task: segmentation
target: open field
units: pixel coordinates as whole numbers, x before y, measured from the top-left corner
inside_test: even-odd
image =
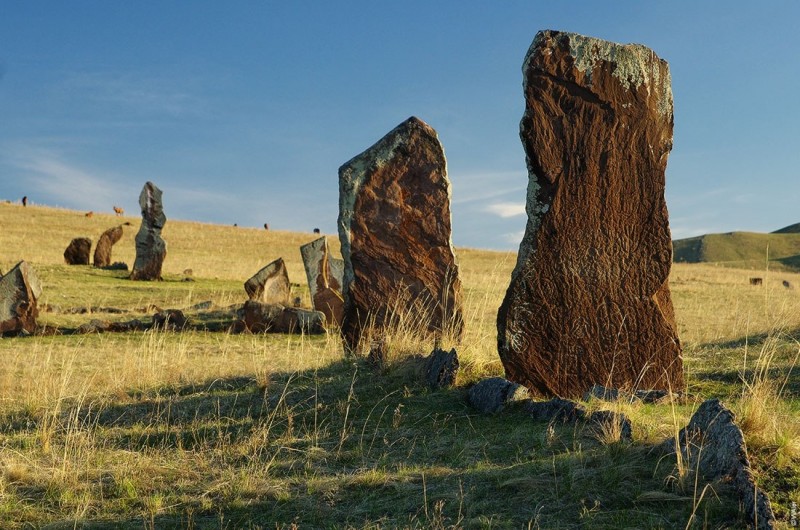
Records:
[[[586,427],[538,424],[517,409],[494,416],[479,415],[465,403],[466,388],[481,378],[504,373],[496,351],[495,317],[515,260],[515,254],[457,248],[465,294],[467,337],[457,348],[461,363],[457,389],[431,392],[419,382],[413,355],[430,353],[432,346],[398,330],[389,364],[377,372],[361,358],[344,357],[338,336],[239,335],[222,332],[141,332],[0,339],[0,528],[742,528],[736,497],[726,483],[707,484],[672,455],[662,455],[652,448],[684,426],[698,403],[672,406],[590,402],[587,407],[624,411],[634,422],[634,444],[621,443],[612,432],[599,436]],[[738,413],[760,485],[768,491],[783,528],[789,528],[792,502],[800,503],[800,273],[735,269],[703,264],[675,264],[670,281],[684,349],[687,391],[701,398],[720,397]],[[0,269],[6,271],[22,258],[32,264],[44,282],[41,303],[61,308],[98,307],[126,309],[128,314],[44,312],[38,321],[48,326],[74,327],[93,318],[120,320],[152,314],[147,305],[182,309],[207,300],[221,307],[245,301],[243,282],[269,261],[283,256],[297,296],[310,303],[298,247],[318,236],[168,220],[162,235],[168,244],[164,282],[130,282],[122,272],[63,265],[62,253],[72,238],[86,235],[96,241],[103,230],[127,220],[133,224],[114,248],[113,260],[132,264],[139,218],[104,215],[0,203]],[[764,286],[749,286],[749,276],[763,276]],[[182,282],[188,267],[195,281]]]

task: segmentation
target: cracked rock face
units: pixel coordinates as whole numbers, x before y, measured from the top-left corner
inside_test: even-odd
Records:
[[[149,281],[160,280],[162,267],[166,254],[166,243],[161,236],[161,231],[166,222],[166,217],[163,210],[162,199],[162,192],[153,182],[147,182],[140,193],[139,202],[142,214],[142,223],[135,239],[136,256],[131,275],[131,280],[144,280]]]
[[[38,313],[37,301],[43,292],[37,275],[27,262],[21,261],[6,274],[0,278],[0,335],[14,335],[22,333],[32,334],[36,328],[36,320]]]
[[[401,316],[406,324],[435,336],[448,333],[460,338],[463,329],[461,291],[458,269],[451,241],[450,184],[447,176],[444,152],[435,130],[417,118],[413,117],[405,121],[368,149],[339,168],[340,208],[338,223],[344,266],[343,294],[345,301],[342,331],[346,346],[352,350],[358,348],[367,329],[379,330],[391,325],[392,319]]]
[[[682,357],[668,284],[672,250],[664,192],[667,158],[672,146],[672,99],[668,64],[641,45],[621,45],[570,33],[545,31],[538,33],[523,63],[523,81],[526,109],[519,128],[530,173],[526,205],[528,220],[511,283],[498,314],[498,349],[508,378],[543,396],[579,397],[595,384],[622,389],[681,389],[683,385]]]
[[[286,267],[282,258],[278,258],[261,269],[253,276],[245,282],[244,287],[249,299],[267,304],[273,304],[288,305],[290,296],[290,284]]]
[[[343,261],[330,256],[327,238],[324,236],[300,247],[308,282],[312,302],[314,309],[325,314],[327,324],[341,326],[343,318],[344,302],[342,294],[343,274]]]

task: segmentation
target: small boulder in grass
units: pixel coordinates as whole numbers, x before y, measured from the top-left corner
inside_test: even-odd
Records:
[[[435,348],[425,361],[425,383],[432,389],[450,388],[455,385],[456,378],[459,367],[459,362],[456,350],[452,348],[449,352],[438,348]]]
[[[179,331],[185,328],[188,322],[188,321],[184,314],[181,310],[173,309],[169,309],[158,312],[153,316],[152,323],[152,327],[163,330]]]
[[[505,409],[505,407],[512,404],[529,400],[530,396],[527,388],[523,386],[500,377],[493,377],[482,380],[470,388],[468,394],[468,399],[471,406],[483,413],[498,413]]]

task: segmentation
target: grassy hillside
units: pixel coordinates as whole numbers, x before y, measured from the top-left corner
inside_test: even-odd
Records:
[[[736,232],[720,234],[711,234],[673,241],[674,263],[713,263],[729,267],[766,270],[767,266],[771,269],[785,271],[800,271],[800,233],[789,231],[783,232],[779,231],[770,234],[749,232]]]
[[[157,331],[1,339],[0,347],[0,528],[741,528],[738,504],[727,483],[707,483],[671,455],[663,456],[651,449],[686,423],[697,403],[676,406],[589,402],[585,406],[626,412],[634,423],[634,444],[622,443],[612,432],[600,436],[584,426],[537,423],[518,410],[493,416],[479,415],[465,403],[465,389],[480,378],[504,373],[496,352],[496,312],[511,276],[514,254],[457,248],[464,288],[467,336],[457,348],[462,363],[455,389],[433,392],[420,384],[414,354],[427,354],[432,346],[400,328],[391,336],[392,357],[379,371],[360,358],[345,357],[337,335],[301,336]],[[749,270],[676,263],[670,281],[684,349],[687,390],[701,398],[719,396],[735,409],[745,432],[758,481],[770,495],[786,529],[792,502],[800,501],[800,379],[795,369],[800,348],[800,289],[784,289],[783,279],[800,286],[800,274],[771,270],[760,288],[748,285]],[[6,270],[21,258],[30,261],[44,280],[43,302],[62,307],[117,307],[136,312],[147,303],[182,308],[208,299],[221,306],[245,301],[242,282],[270,260],[283,256],[299,294],[306,288],[298,246],[316,237],[312,234],[283,233],[169,220],[163,234],[168,243],[165,282],[129,282],[122,273],[63,264],[62,252],[72,237],[87,235],[93,239],[121,219],[97,214],[89,220],[79,211],[0,204],[0,268]],[[91,318],[128,319],[102,310],[92,314],[43,313],[41,322],[55,326],[73,326]],[[133,224],[114,248],[114,259],[131,262],[138,219],[128,218]],[[193,268],[195,282],[182,282],[184,268]]]

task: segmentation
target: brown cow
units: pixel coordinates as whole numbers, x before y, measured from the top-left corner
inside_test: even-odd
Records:
[[[125,213],[123,208],[115,206],[113,206],[113,210],[117,216],[121,216]]]
[[[92,218],[93,216],[93,211],[90,211],[84,214],[86,218]]]

